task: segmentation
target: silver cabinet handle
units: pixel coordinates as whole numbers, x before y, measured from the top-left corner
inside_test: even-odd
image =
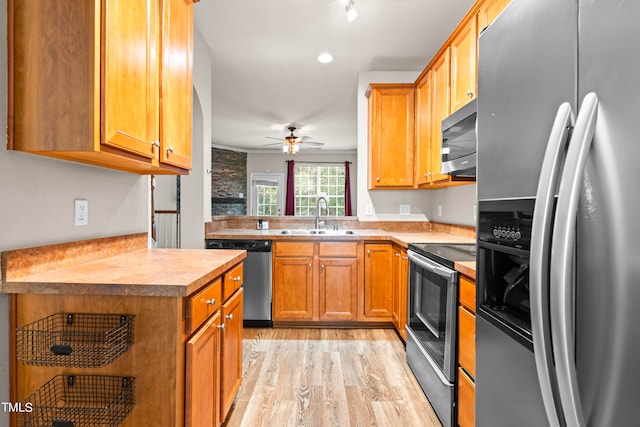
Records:
[[[402,256],[403,261],[404,260],[408,260],[408,257],[406,256]]]
[[[241,276],[239,276],[235,278],[234,281],[241,282],[242,279]]]
[[[322,270],[323,270],[325,266],[323,265],[325,264],[321,264],[320,267]]]
[[[377,177],[376,180],[378,182],[380,182],[380,177]]]
[[[171,147],[167,148],[167,151],[171,153],[175,152],[174,151],[174,147],[173,146],[169,146]]]
[[[399,252],[395,252],[395,256],[398,257],[400,256],[400,253]]]
[[[222,324],[217,326],[219,330],[220,329],[223,330],[225,329],[225,325],[223,322]]]
[[[213,299],[209,300],[206,301],[206,304],[209,305],[214,306],[216,303],[216,301],[214,297]]]
[[[575,120],[574,114],[569,103],[565,102],[558,109],[550,134],[541,169],[533,217],[531,237],[530,268],[530,289],[532,332],[535,361],[541,390],[547,416],[550,426],[559,427],[560,423],[555,408],[553,386],[555,382],[549,312],[549,262],[552,219],[554,204],[554,196],[561,173],[561,167],[570,132]]]
[[[371,253],[371,250],[367,250],[367,253],[370,257]]]
[[[472,91],[468,91],[466,92],[467,96],[472,96],[473,94],[473,92]]]
[[[231,321],[232,319],[233,321],[233,313],[230,314],[225,316],[226,318],[227,319]]]
[[[557,374],[558,392],[567,425],[585,426],[585,422],[579,393],[575,360],[574,310],[572,304],[575,285],[572,265],[574,260],[577,213],[586,163],[593,138],[597,119],[598,101],[597,95],[593,92],[587,94],[584,98],[578,114],[567,152],[558,194],[556,214],[553,229],[550,276],[550,308],[553,351]]]
[[[313,268],[312,267],[312,265],[310,262],[308,265],[309,269]]]

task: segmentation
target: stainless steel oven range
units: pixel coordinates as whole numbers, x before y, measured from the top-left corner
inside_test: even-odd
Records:
[[[458,274],[454,269],[454,261],[475,261],[475,244],[423,244],[409,244],[409,297],[406,351],[408,363],[444,427],[455,426],[456,343],[458,291]]]

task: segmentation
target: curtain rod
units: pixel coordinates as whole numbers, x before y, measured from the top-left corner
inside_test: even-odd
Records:
[[[338,164],[342,165],[346,162],[342,161],[328,161],[324,162],[316,161],[306,161],[300,160],[299,163],[304,164]],[[286,164],[287,163],[295,160],[285,160]],[[351,164],[353,163],[349,161],[346,163]]]

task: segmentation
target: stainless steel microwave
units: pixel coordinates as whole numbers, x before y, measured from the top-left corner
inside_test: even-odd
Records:
[[[476,174],[476,131],[477,99],[474,99],[442,121],[441,173],[463,178],[475,178]]]

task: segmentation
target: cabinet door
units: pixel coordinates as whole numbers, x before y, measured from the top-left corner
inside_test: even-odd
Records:
[[[414,184],[414,96],[415,90],[413,84],[372,84],[369,96],[369,189],[398,187],[411,188]]]
[[[218,402],[220,395],[220,328],[220,313],[218,312],[197,332],[186,342],[185,400],[185,427],[216,427],[220,425],[219,406],[213,402]]]
[[[274,280],[272,297],[273,301],[272,312],[274,321],[283,320],[311,320],[313,316],[313,257],[293,258],[274,258],[274,269],[273,274]]]
[[[475,366],[476,360],[475,353],[475,315],[471,313],[466,309],[461,306],[458,308],[459,312],[459,350],[458,361],[459,365],[465,369],[471,376],[475,377]]]
[[[159,148],[155,145],[159,138],[159,108],[158,104],[159,84],[159,57],[157,50],[159,29],[158,24],[158,0],[129,2],[122,0],[109,0],[103,2],[102,64],[103,68],[102,127],[102,145],[114,147],[148,158],[159,159]]]
[[[319,269],[320,273],[319,284],[320,293],[319,300],[319,316],[320,320],[357,320],[357,281],[358,259],[339,259],[319,258]]]
[[[407,299],[408,261],[406,249],[398,246],[394,246],[393,251],[394,256],[393,263],[393,274],[394,278],[393,289],[393,309],[392,316],[394,325],[401,336],[406,340],[407,307],[408,303]]]
[[[243,322],[243,289],[241,288],[222,306],[222,322],[224,326],[222,336],[222,347],[221,366],[222,370],[221,393],[221,404],[220,409],[221,421],[224,421],[230,409],[242,381],[242,344]]]
[[[162,29],[162,47],[160,99],[160,124],[161,162],[170,165],[187,170],[191,169],[192,125],[192,91],[193,39],[193,4],[182,0],[163,0]]]
[[[475,427],[475,385],[473,381],[462,369],[458,369],[458,418],[458,427]]]
[[[365,244],[365,267],[364,290],[364,317],[390,321],[392,318],[392,309],[393,257],[392,244]]]
[[[432,69],[433,73],[432,102],[431,133],[429,178],[429,182],[433,183],[441,181],[449,181],[448,176],[440,173],[441,161],[441,121],[450,114],[450,95],[449,91],[450,85],[450,49],[446,49],[444,53],[434,62]]]
[[[422,75],[416,84],[415,104],[416,152],[416,185],[423,185],[429,183],[430,161],[431,128],[433,71],[429,70]]]
[[[485,0],[482,4],[478,12],[478,27],[479,33],[485,28],[492,23],[510,2],[510,0]]]
[[[460,30],[456,37],[452,41],[450,46],[451,64],[451,112],[454,112],[476,97],[476,58],[477,42],[476,19],[470,19]]]

